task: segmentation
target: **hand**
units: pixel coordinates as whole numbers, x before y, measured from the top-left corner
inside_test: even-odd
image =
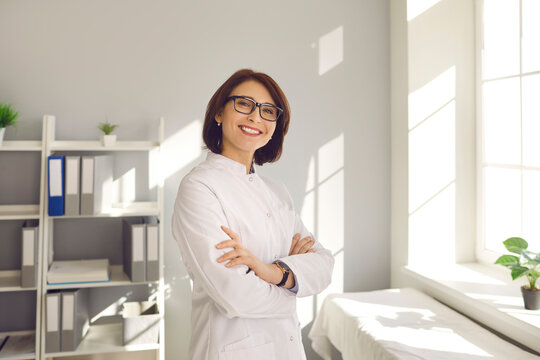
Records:
[[[315,252],[315,249],[312,248],[315,242],[314,241],[310,236],[300,239],[301,235],[298,233],[293,236],[293,237],[289,253],[289,255],[304,254],[310,252]]]
[[[230,229],[222,225],[221,228],[232,240],[226,240],[221,242],[216,245],[216,248],[220,249],[227,248],[233,248],[233,250],[226,253],[216,260],[221,263],[230,260],[225,266],[230,267],[243,264],[248,266],[250,269],[254,270],[260,262],[250,251],[243,246],[240,239],[237,234]]]
[[[241,241],[237,234],[225,226],[221,226],[221,229],[232,239],[220,242],[216,246],[217,249],[230,248],[234,248],[220,257],[216,260],[220,263],[230,260],[225,266],[229,268],[238,265],[245,265],[254,271],[255,275],[267,282],[273,284],[280,283],[282,275],[279,269],[273,264],[266,264],[261,261],[242,245]]]

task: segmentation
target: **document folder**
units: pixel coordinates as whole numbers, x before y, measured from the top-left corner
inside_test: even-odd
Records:
[[[145,225],[140,218],[129,218],[123,220],[123,267],[125,272],[132,282],[144,282],[146,278],[145,260],[146,256],[146,243],[145,234],[146,236]]]
[[[48,158],[48,208],[49,216],[60,216],[64,215],[64,168],[65,156],[61,155],[50,155]]]
[[[26,221],[22,230],[22,250],[21,255],[22,259],[21,264],[21,287],[35,287],[36,285],[37,273],[38,247],[38,225],[37,221]]]
[[[111,155],[101,155],[99,156],[83,156],[81,170],[81,198],[80,211],[81,215],[92,215],[102,213],[110,209],[112,204],[113,190],[113,160]]]
[[[75,216],[80,214],[80,162],[81,156],[66,156],[65,161],[65,215]]]
[[[146,225],[146,281],[158,281],[159,279],[159,224],[156,218],[145,219]]]
[[[75,351],[84,337],[89,328],[88,301],[87,288],[82,289],[66,290],[62,292],[62,330],[61,343],[62,351]]]
[[[50,292],[46,294],[46,336],[45,340],[46,346],[46,353],[60,352],[61,347],[61,323],[60,319],[61,315],[61,299],[60,292]]]

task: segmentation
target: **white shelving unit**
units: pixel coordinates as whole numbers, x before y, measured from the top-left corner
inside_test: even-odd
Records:
[[[164,251],[163,210],[163,181],[158,177],[154,190],[149,191],[155,199],[114,204],[110,211],[94,215],[68,216],[48,216],[48,207],[47,184],[43,183],[43,197],[41,202],[43,243],[41,257],[41,281],[38,291],[40,295],[40,306],[45,310],[40,312],[41,321],[39,334],[41,332],[39,359],[85,356],[86,360],[88,356],[107,353],[118,353],[130,351],[154,351],[156,359],[164,360],[164,291],[163,268]],[[71,226],[85,226],[103,221],[121,224],[122,218],[153,216],[159,218],[159,258],[160,262],[159,281],[132,282],[124,272],[122,265],[111,264],[111,278],[109,282],[69,285],[48,285],[47,280],[47,272],[51,263],[55,258],[55,229],[71,223],[76,224]],[[102,324],[99,320],[91,319],[90,329],[76,350],[67,352],[46,353],[46,323],[45,296],[49,290],[88,288],[91,294],[113,294],[119,289],[135,289],[147,291],[156,299],[161,317],[159,325],[159,342],[155,344],[131,346],[124,346],[122,342],[122,324],[119,317],[115,323]],[[164,121],[161,117],[158,127],[158,141],[119,141],[113,146],[103,147],[99,141],[84,141],[56,140],[55,135],[56,120],[54,116],[46,115],[44,119],[44,146],[42,167],[45,171],[41,179],[47,179],[47,159],[50,154],[83,155],[101,153],[106,153],[116,157],[120,154],[128,152],[138,156],[148,156],[148,171],[159,168],[159,154],[164,135]],[[115,299],[117,305],[123,299]],[[2,208],[0,208],[0,216],[2,216]],[[90,295],[90,303],[92,303],[92,295]]]
[[[4,312],[0,319],[0,335],[18,335],[35,334],[34,352],[30,354],[11,355],[5,356],[0,351],[0,360],[30,360],[38,358],[41,340],[40,323],[42,310],[41,303],[41,279],[42,275],[40,264],[38,263],[36,286],[27,288],[20,287],[20,269],[0,270],[0,302],[7,308],[0,311],[12,312],[12,308],[19,308],[19,312],[10,315],[17,317],[20,312],[35,313],[35,319],[30,329],[16,330],[9,329],[8,314]],[[42,166],[45,154],[45,141],[34,141],[17,140],[13,141],[4,141],[0,149],[0,155],[5,156],[14,156],[18,153],[38,153],[40,157],[39,163],[41,166],[39,179],[33,179],[39,183],[39,195],[36,204],[0,204],[0,222],[35,220],[39,220],[38,246],[36,250],[38,254],[38,259],[42,259],[43,245],[43,226],[44,212],[43,195],[45,172]],[[0,230],[0,246],[4,246],[3,241],[18,241],[2,235]],[[16,187],[3,190],[17,193]],[[45,133],[45,124],[42,124],[42,140]],[[30,304],[35,304],[33,308],[26,308],[28,300]],[[10,176],[10,174],[4,175],[0,172],[0,176]],[[19,326],[15,320],[14,328]],[[14,300],[9,300],[12,296]],[[23,305],[17,303],[24,303]]]

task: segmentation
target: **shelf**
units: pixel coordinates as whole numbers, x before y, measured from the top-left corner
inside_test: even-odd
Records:
[[[122,326],[121,317],[118,317],[116,321],[112,323],[91,325],[88,332],[76,350],[77,351],[49,353],[45,354],[45,358],[52,358],[94,354],[133,351],[158,350],[160,347],[160,343],[143,345],[123,345],[122,334]]]
[[[39,219],[39,205],[0,205],[0,220],[14,220],[35,219]]]
[[[35,359],[36,357],[35,352],[33,353],[27,353],[11,355],[3,355],[0,351],[0,359],[5,360],[5,359],[14,360],[28,360]],[[4,336],[8,335],[10,336],[25,335],[35,334],[35,330],[22,330],[24,331],[2,332],[1,331],[0,336]]]
[[[115,205],[109,210],[103,213],[91,215],[53,216],[49,216],[50,218],[59,219],[67,219],[90,218],[99,218],[122,217],[145,216],[160,216],[160,211],[156,202],[136,202],[131,204],[123,205],[119,204]]]
[[[41,151],[42,149],[42,142],[40,141],[4,141],[2,145],[1,147],[0,145],[0,151]]]
[[[129,286],[149,284],[157,283],[157,281],[137,282],[132,282],[124,272],[122,265],[111,265],[110,268],[111,273],[111,277],[110,281],[104,282],[82,283],[69,284],[57,285],[51,285],[47,284],[46,287],[47,290],[60,289],[85,288],[109,287],[120,286]]]
[[[24,288],[20,286],[21,279],[20,278],[20,270],[5,270],[0,272],[0,292],[4,292],[27,291],[35,291],[37,287],[26,287]]]
[[[145,141],[118,141],[112,146],[103,146],[100,141],[54,141],[50,147],[50,151],[147,151],[159,148],[159,142]]]

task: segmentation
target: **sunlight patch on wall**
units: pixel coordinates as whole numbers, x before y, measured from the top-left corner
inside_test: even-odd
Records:
[[[117,179],[113,183],[114,194],[115,194],[117,198],[115,202],[127,203],[131,203],[135,201],[136,197],[136,169],[132,168]]]
[[[154,149],[149,152],[148,177],[149,189],[152,189],[159,185],[163,186],[163,170],[160,166],[161,163],[160,158],[161,154],[159,149]]]
[[[319,182],[323,181],[328,178],[334,173],[342,169],[344,165],[344,136],[345,135],[341,134],[321,147],[318,152],[318,180]]]
[[[427,266],[438,266],[444,264],[451,264],[455,262],[455,184],[452,183],[409,217],[409,264]]]
[[[451,102],[416,128],[409,133],[409,213],[411,213],[456,178],[455,170],[456,166],[455,161],[455,100]]]
[[[310,158],[306,182],[306,191],[303,201],[301,212],[301,217],[304,224],[313,234],[318,241],[334,255],[335,263],[332,278],[332,282],[328,288],[318,295],[305,298],[298,299],[298,310],[301,327],[305,326],[311,322],[326,296],[331,293],[343,293],[344,275],[344,256],[343,252],[344,246],[344,135],[341,134],[320,147],[316,155]]]
[[[319,76],[324,74],[338,65],[342,62],[344,57],[343,34],[343,25],[319,38]]]
[[[203,123],[199,120],[194,120],[188,125],[177,132],[165,140],[162,149],[162,158],[163,179],[166,179],[185,167],[201,155],[203,145],[201,136]]]
[[[409,206],[409,264],[414,266],[455,262],[455,237],[456,199],[455,195],[456,159],[456,66],[451,66],[420,88],[409,94]]]
[[[410,93],[408,98],[409,108],[409,130],[413,128],[423,121],[428,118],[443,107],[449,102],[455,98],[456,92],[456,67],[452,66],[422,87]]]
[[[314,156],[312,156],[309,163],[307,176],[306,187],[305,189],[306,193],[313,190],[315,187],[316,182],[315,177],[316,177],[315,168],[315,160]]]
[[[435,5],[441,1],[439,0],[407,0],[407,22],[412,20],[423,13],[428,10]]]
[[[484,202],[485,214],[484,218],[485,244],[487,248],[505,253],[506,251],[502,243],[504,234],[521,234],[521,173],[520,169],[514,169],[487,167],[484,170]]]

